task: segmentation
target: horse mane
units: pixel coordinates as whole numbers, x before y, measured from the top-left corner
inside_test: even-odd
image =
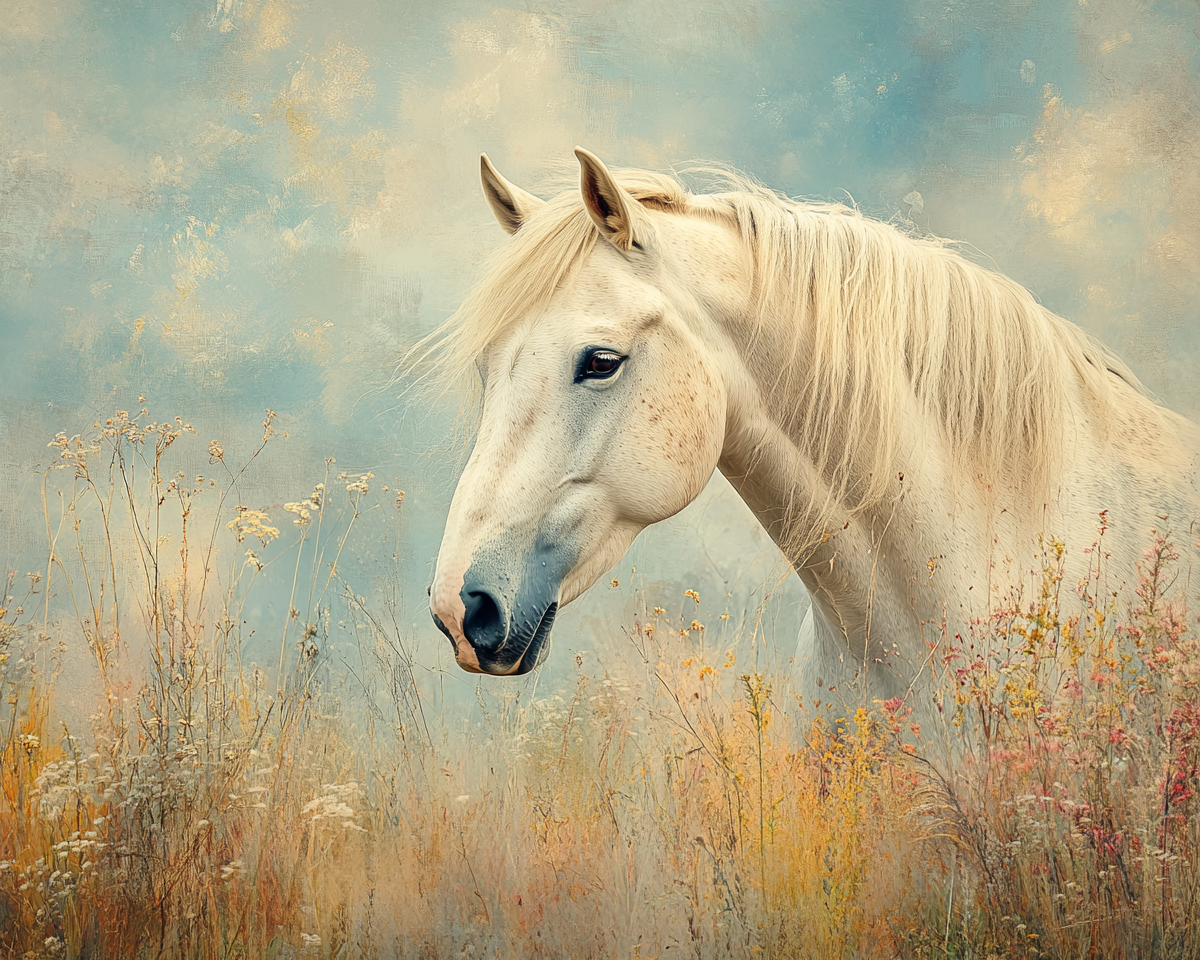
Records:
[[[1124,363],[1082,329],[1045,308],[1020,283],[968,260],[941,238],[911,236],[891,224],[865,217],[852,206],[790,201],[738,175],[724,175],[735,189],[714,199],[727,206],[753,260],[757,325],[791,330],[791,358],[771,358],[780,375],[768,391],[768,402],[829,484],[832,495],[855,508],[875,505],[896,488],[895,465],[901,424],[915,402],[926,423],[935,424],[949,446],[985,478],[1003,477],[1041,494],[1052,477],[1079,399],[1087,403],[1086,413],[1103,432],[1112,406],[1111,372],[1141,393],[1141,384]]]
[[[1092,400],[1086,412],[1102,430],[1112,403],[1110,372],[1140,391],[1138,380],[1113,354],[1078,327],[1041,306],[1029,291],[1009,278],[971,262],[938,237],[915,237],[845,205],[794,201],[726,169],[704,168],[701,173],[717,180],[719,193],[692,194],[672,176],[638,170],[616,171],[616,180],[646,207],[672,214],[722,220],[738,231],[753,263],[755,330],[750,349],[777,352],[781,330],[792,355],[757,367],[781,371],[773,383],[764,385],[765,401],[829,485],[828,494],[856,512],[895,494],[900,426],[915,404],[953,450],[972,463],[974,477],[1003,475],[1030,489],[1042,489],[1052,476],[1080,391]],[[474,382],[473,361],[495,338],[516,324],[532,320],[575,276],[600,238],[575,189],[552,198],[493,256],[484,275],[453,316],[413,349],[417,359],[433,360],[441,384]],[[807,506],[823,515],[831,504]]]

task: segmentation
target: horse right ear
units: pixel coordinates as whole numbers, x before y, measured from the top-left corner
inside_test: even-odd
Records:
[[[574,151],[581,168],[581,191],[587,212],[602,234],[619,249],[626,252],[633,248],[643,249],[650,235],[645,216],[639,203],[630,193],[618,185],[602,161],[590,152],[577,146]]]
[[[503,229],[511,235],[515,233],[526,219],[546,202],[523,190],[505,179],[494,167],[485,153],[481,155],[481,178],[485,196],[493,212]]]

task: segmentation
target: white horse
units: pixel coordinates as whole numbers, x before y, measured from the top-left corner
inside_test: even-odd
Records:
[[[720,468],[791,562],[813,598],[800,655],[808,682],[865,674],[876,697],[905,695],[929,652],[924,639],[984,614],[1037,571],[1040,533],[1067,544],[1070,576],[1083,576],[1103,511],[1108,511],[1110,568],[1126,579],[1164,516],[1181,532],[1197,514],[1198,428],[1148,399],[1128,368],[1078,328],[1045,309],[1019,284],[967,261],[940,242],[914,238],[842,206],[793,202],[729,174],[727,192],[693,196],[671,177],[639,171],[610,172],[598,158],[578,148],[582,187],[545,202],[509,183],[482,157],[483,191],[502,227],[513,236],[431,347],[449,372],[481,378],[483,400],[475,444],[453,499],[431,589],[431,611],[467,671],[525,674],[543,658],[557,608],[577,597],[620,558],[640,531],[686,507]]]

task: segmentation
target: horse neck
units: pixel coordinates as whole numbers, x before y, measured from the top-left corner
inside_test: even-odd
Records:
[[[804,446],[794,434],[796,417],[782,418],[764,399],[779,375],[781,358],[791,354],[790,343],[779,343],[779,359],[774,362],[757,329],[756,368],[744,362],[729,366],[726,436],[719,467],[783,551],[811,593],[815,606],[835,635],[842,635],[856,658],[882,655],[882,637],[889,643],[906,634],[914,641],[922,620],[936,616],[946,597],[968,579],[987,582],[978,568],[987,554],[991,520],[984,500],[963,495],[953,472],[955,460],[935,426],[925,422],[913,396],[897,444],[893,483],[888,496],[867,508],[844,502],[803,452]],[[950,572],[946,575],[914,587],[913,570],[925,570],[932,562]],[[953,531],[947,536],[948,517],[954,514]],[[737,347],[743,358],[749,355],[744,342]],[[740,334],[734,329],[729,335],[736,342]]]

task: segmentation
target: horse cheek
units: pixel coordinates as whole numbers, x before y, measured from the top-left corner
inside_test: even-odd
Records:
[[[705,370],[700,387],[703,413],[699,429],[698,447],[704,451],[703,467],[704,473],[702,482],[706,483],[715,469],[724,445],[724,429],[726,421],[727,399],[724,384],[720,379]]]
[[[699,496],[716,466],[723,440],[724,406],[724,392],[715,377],[702,367],[692,375],[672,382],[668,396],[664,398],[662,419],[667,426],[663,446],[668,462],[665,466],[674,476],[672,503],[664,505],[668,515],[675,513]]]
[[[723,444],[723,427],[725,420],[725,394],[722,382],[702,364],[691,376],[678,383],[675,400],[679,414],[674,458],[684,473],[688,503],[698,496],[715,469]]]

